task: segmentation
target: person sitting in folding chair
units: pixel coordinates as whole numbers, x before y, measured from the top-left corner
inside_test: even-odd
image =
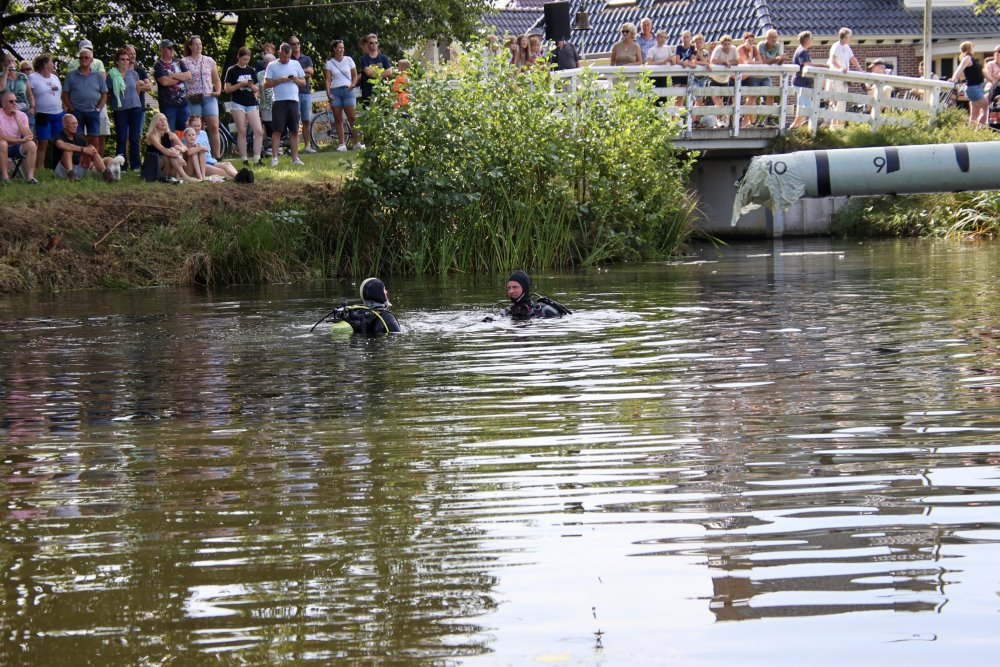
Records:
[[[26,114],[18,109],[16,95],[11,91],[7,90],[2,93],[2,112],[0,112],[0,178],[5,185],[11,179],[8,173],[9,165],[8,158],[20,164],[26,182],[30,184],[37,184],[38,180],[34,177],[35,163],[37,150]]]

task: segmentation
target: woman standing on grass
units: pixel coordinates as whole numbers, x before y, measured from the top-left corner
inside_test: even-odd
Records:
[[[975,51],[972,42],[967,41],[960,44],[960,60],[959,64],[950,80],[954,82],[959,81],[960,77],[964,77],[966,84],[966,94],[968,98],[970,107],[970,124],[979,127],[985,127],[986,123],[988,102],[986,98],[983,86],[985,78],[982,65],[975,57]]]
[[[237,146],[244,166],[248,166],[247,153],[247,129],[248,123],[253,133],[253,147],[254,165],[260,167],[264,165],[261,159],[263,136],[263,130],[260,116],[258,99],[259,89],[257,82],[255,68],[249,65],[251,51],[244,45],[238,50],[238,62],[228,69],[224,78],[224,91],[231,95],[230,111],[237,128]]]
[[[44,167],[45,158],[48,142],[55,139],[62,131],[62,118],[64,114],[62,99],[62,85],[55,73],[55,63],[52,56],[46,53],[36,57],[33,62],[34,71],[29,77],[29,84],[32,90],[36,105],[35,121],[36,125],[35,133],[37,146],[36,171],[41,171]]]
[[[345,114],[349,124],[353,128],[355,120],[355,109],[356,99],[353,91],[360,79],[353,59],[345,54],[345,46],[343,40],[333,40],[330,45],[333,56],[325,62],[326,92],[334,117],[338,140],[337,152],[343,152],[347,150],[345,139],[344,118]],[[358,144],[358,138],[355,134],[355,148]]]
[[[108,103],[112,112],[115,126],[117,153],[126,158],[124,169],[140,169],[140,142],[144,120],[144,108],[141,104],[140,97],[142,88],[137,70],[133,68],[129,52],[125,47],[117,51],[115,66],[107,71]]]

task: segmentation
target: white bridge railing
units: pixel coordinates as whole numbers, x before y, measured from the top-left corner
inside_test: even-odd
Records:
[[[701,65],[695,69],[678,66],[634,66],[626,67],[594,66],[589,69],[608,81],[624,78],[632,85],[642,77],[652,77],[655,83],[673,83],[673,77],[687,77],[687,85],[654,86],[655,93],[664,99],[663,113],[683,116],[687,137],[702,129],[727,128],[729,136],[738,137],[745,122],[758,119],[769,121],[778,133],[784,133],[796,113],[795,89],[791,82],[799,68],[793,65],[742,65],[727,67],[715,65],[709,70]],[[844,73],[823,68],[806,66],[802,75],[813,80],[812,103],[805,113],[809,129],[815,133],[820,124],[868,123],[874,128],[884,124],[910,124],[913,118],[903,112],[924,111],[933,119],[941,106],[942,95],[953,89],[950,81],[857,72]],[[554,77],[574,80],[582,73],[582,68],[553,72]],[[847,92],[826,89],[827,80],[848,83]],[[712,128],[704,128],[701,118],[713,116],[717,122]],[[711,76],[729,78],[724,85],[712,80]],[[865,83],[871,87],[871,94],[865,88]]]

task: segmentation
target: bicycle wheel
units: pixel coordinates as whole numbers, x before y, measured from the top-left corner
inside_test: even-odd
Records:
[[[228,155],[231,148],[235,148],[235,142],[227,128],[225,128],[220,122],[219,133],[219,138],[220,142],[218,159],[223,159]]]
[[[331,111],[324,111],[313,118],[310,128],[310,142],[313,148],[320,150],[330,146],[335,146],[337,142],[337,135],[334,116]]]

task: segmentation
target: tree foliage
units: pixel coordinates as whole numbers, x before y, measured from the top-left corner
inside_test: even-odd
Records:
[[[107,58],[120,46],[127,42],[135,44],[143,62],[151,62],[157,54],[157,42],[164,36],[179,43],[196,34],[201,36],[206,52],[222,64],[231,64],[239,47],[271,41],[277,44],[294,34],[302,38],[304,51],[322,62],[328,55],[328,44],[332,38],[345,39],[349,53],[358,50],[359,39],[370,31],[379,34],[381,48],[392,56],[424,39],[451,38],[466,39],[475,32],[479,18],[490,6],[489,0],[370,0],[366,2],[334,0],[112,0],[102,5],[71,0],[0,0],[3,11],[1,42],[12,43],[22,38],[56,51],[70,52],[78,39],[85,37],[93,42],[99,57]],[[75,26],[69,31],[60,30],[64,26]]]

